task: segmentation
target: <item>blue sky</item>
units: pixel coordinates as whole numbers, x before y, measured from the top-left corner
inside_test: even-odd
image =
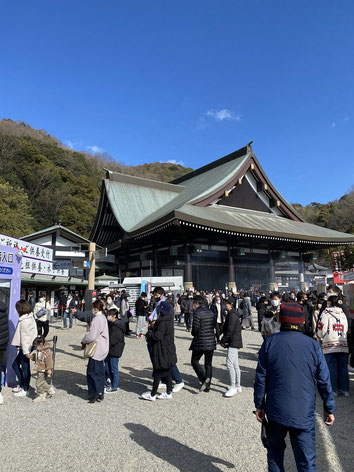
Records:
[[[253,150],[273,183],[288,201],[306,204],[312,201],[326,202],[340,197],[354,182],[354,159],[353,138],[354,116],[354,2],[350,0],[277,1],[273,0],[181,0],[177,1],[63,0],[4,0],[0,12],[0,117],[24,121],[36,128],[44,129],[75,149],[103,150],[127,164],[173,160],[196,168],[231,152],[254,140]]]

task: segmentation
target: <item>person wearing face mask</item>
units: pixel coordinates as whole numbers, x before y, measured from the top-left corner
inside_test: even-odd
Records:
[[[114,309],[118,310],[118,308],[114,302],[113,300],[113,296],[112,295],[108,295],[106,301],[106,310],[109,310]]]
[[[223,327],[225,319],[227,312],[225,304],[224,304],[219,295],[217,295],[214,299],[214,301],[210,308],[210,310],[214,313],[216,324],[216,333],[217,341],[219,344],[220,340],[220,337],[223,331]]]
[[[313,338],[319,341],[319,339],[317,335],[317,328],[318,320],[320,315],[321,309],[325,300],[320,293],[320,295],[314,308],[312,315],[312,324]]]
[[[303,306],[305,319],[305,334],[308,336],[313,337],[312,324],[312,314],[311,307],[308,303],[308,298],[307,294],[303,292],[299,292],[297,295],[297,302],[301,305]]]
[[[276,291],[275,291],[271,293],[270,300],[270,307],[268,308],[269,310],[274,312],[274,317],[276,321],[279,321],[279,313],[280,309],[281,297],[280,293]]]
[[[92,305],[92,311],[93,317],[89,329],[86,333],[81,342],[83,350],[85,345],[97,341],[96,349],[92,357],[89,358],[87,369],[87,380],[89,399],[89,403],[93,403],[103,401],[104,397],[105,371],[105,366],[104,362],[109,352],[109,334],[106,316],[103,315],[104,305],[101,300],[95,300]]]
[[[136,337],[139,339],[143,339],[146,331],[146,314],[148,305],[147,296],[146,292],[141,292],[141,293],[140,297],[136,300],[135,305],[135,311],[137,319],[136,332]]]
[[[193,319],[194,304],[193,303],[193,294],[192,292],[188,292],[187,297],[182,300],[181,303],[181,309],[184,314],[184,316],[186,327],[186,331],[190,332],[192,327]]]
[[[105,360],[105,369],[107,386],[104,391],[104,393],[109,394],[117,392],[119,381],[119,358],[122,356],[125,345],[125,325],[123,321],[118,319],[118,310],[114,308],[108,310],[107,321],[108,321],[109,339],[109,352],[107,357]]]
[[[69,316],[69,329],[73,328],[72,327],[73,321],[73,311],[71,310],[76,310],[75,301],[72,296],[71,292],[69,292],[68,296],[65,302],[64,314],[63,317],[63,328],[66,329],[67,327],[67,319]]]
[[[244,329],[248,327],[249,325],[251,328],[251,330],[255,330],[253,318],[251,302],[249,293],[245,292],[243,298],[243,302],[242,306],[243,314],[243,322],[242,322]]]
[[[52,314],[52,310],[49,302],[47,302],[45,294],[41,294],[39,300],[35,305],[33,311],[34,316],[36,320],[38,334],[39,336],[43,334],[44,338],[46,338],[48,334],[49,330],[49,322],[51,318]]]

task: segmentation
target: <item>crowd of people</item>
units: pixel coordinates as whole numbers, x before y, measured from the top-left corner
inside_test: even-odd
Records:
[[[151,390],[142,394],[140,398],[150,401],[171,399],[173,394],[183,389],[184,383],[177,365],[177,353],[174,337],[174,327],[184,323],[186,331],[191,333],[191,364],[199,381],[199,392],[210,393],[213,371],[213,356],[218,344],[226,350],[226,366],[229,372],[230,384],[224,395],[230,398],[242,392],[239,351],[242,347],[242,330],[256,330],[253,320],[252,305],[257,309],[258,329],[264,341],[260,350],[255,382],[254,399],[257,419],[267,426],[267,443],[269,470],[284,470],[282,464],[285,446],[284,437],[289,431],[298,470],[316,470],[300,464],[314,464],[314,416],[316,383],[324,404],[324,421],[330,426],[334,421],[334,396],[349,396],[349,371],[354,371],[353,350],[353,321],[344,297],[337,286],[329,285],[325,293],[295,291],[288,293],[248,293],[187,291],[176,295],[157,286],[149,295],[143,291],[133,306],[129,302],[129,292],[120,292],[97,295],[90,311],[81,311],[70,292],[64,302],[63,329],[71,329],[73,316],[87,324],[87,330],[80,343],[88,361],[87,370],[88,403],[103,402],[105,394],[117,393],[119,382],[119,360],[125,349],[125,337],[132,334],[129,324],[133,314],[136,318],[136,338],[146,341],[147,350],[152,366],[153,384]],[[34,361],[34,367],[37,372],[36,388],[37,396],[33,401],[41,401],[52,397],[54,389],[51,383],[53,360],[50,346],[46,341],[51,315],[51,306],[42,294],[35,305],[20,299],[15,306],[20,318],[10,345],[17,346],[17,355],[12,365],[19,384],[12,390],[15,397],[28,396],[31,375],[30,360]],[[3,315],[0,318],[0,362],[4,367],[6,355],[4,344],[9,342]],[[0,316],[4,307],[0,306]]]

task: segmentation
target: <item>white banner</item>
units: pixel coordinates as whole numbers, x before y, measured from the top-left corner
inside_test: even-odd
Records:
[[[38,259],[44,261],[53,261],[53,249],[48,248],[25,241],[1,234],[0,235],[0,245],[18,248],[22,251],[24,256],[28,258]]]

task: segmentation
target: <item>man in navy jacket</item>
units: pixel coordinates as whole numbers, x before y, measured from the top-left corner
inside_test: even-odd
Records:
[[[309,337],[303,334],[305,321],[303,307],[296,303],[283,303],[280,308],[279,319],[282,325],[281,331],[266,338],[259,353],[258,363],[254,388],[254,401],[256,408],[256,414],[258,421],[262,422],[266,415],[268,422],[267,434],[268,440],[268,472],[284,472],[284,464],[285,436],[289,432],[298,472],[311,472],[316,471],[315,458],[315,425],[316,385],[323,401],[324,413],[324,422],[330,427],[334,422],[335,403],[330,380],[328,368],[319,344]]]

